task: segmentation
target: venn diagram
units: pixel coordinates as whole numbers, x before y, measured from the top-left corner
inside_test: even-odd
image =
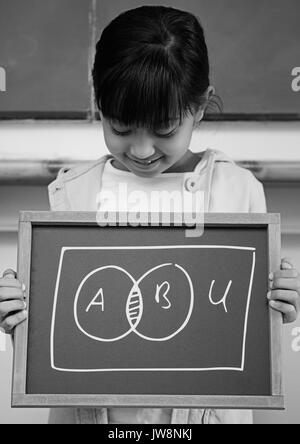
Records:
[[[93,340],[103,342],[115,342],[123,339],[130,335],[134,334],[147,341],[154,341],[161,342],[171,340],[186,328],[190,321],[194,306],[194,292],[192,280],[187,271],[178,264],[165,263],[148,270],[140,277],[135,277],[123,268],[115,265],[109,265],[93,270],[83,278],[76,292],[74,303],[74,320],[81,333]]]

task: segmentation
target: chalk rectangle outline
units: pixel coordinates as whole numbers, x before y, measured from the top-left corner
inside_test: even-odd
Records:
[[[120,372],[186,372],[225,371],[230,371],[243,372],[245,367],[246,342],[248,327],[248,321],[253,283],[256,261],[256,249],[252,247],[225,246],[215,245],[177,245],[175,246],[133,246],[95,247],[63,247],[61,251],[55,289],[54,299],[51,323],[50,346],[50,354],[51,368],[56,371],[71,373],[87,373]],[[55,366],[54,343],[55,321],[56,314],[58,293],[64,255],[68,251],[75,251],[115,250],[145,250],[147,249],[156,250],[163,249],[167,250],[182,249],[224,249],[248,251],[252,251],[253,255],[251,272],[247,298],[247,302],[244,325],[242,355],[240,367],[223,367],[201,368],[157,368],[107,369],[66,369]]]

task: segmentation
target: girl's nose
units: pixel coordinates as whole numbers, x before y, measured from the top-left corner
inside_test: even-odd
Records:
[[[155,148],[150,143],[142,146],[143,145],[137,146],[132,146],[130,149],[130,151],[131,155],[138,159],[142,159],[141,160],[149,158],[155,154]]]

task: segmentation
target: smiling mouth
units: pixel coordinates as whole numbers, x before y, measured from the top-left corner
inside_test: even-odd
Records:
[[[145,166],[149,166],[157,162],[162,159],[162,155],[161,157],[155,159],[149,160],[139,160],[133,159],[129,157],[128,158],[133,162],[139,165]]]

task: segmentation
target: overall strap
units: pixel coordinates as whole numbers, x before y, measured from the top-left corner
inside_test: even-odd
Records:
[[[86,211],[91,210],[87,207],[92,203],[96,212],[96,200],[98,191],[101,186],[101,181],[106,163],[111,156],[106,155],[96,162],[77,166],[70,169],[66,168],[61,168],[58,174],[57,179],[48,186],[49,199],[52,212],[53,211]]]
[[[205,212],[209,212],[211,199],[212,183],[215,163],[217,158],[218,153],[215,150],[207,149],[203,155],[202,159],[196,167],[192,175],[186,180],[185,185],[186,190],[190,192],[204,191],[205,195],[205,204],[204,206]]]
[[[208,149],[206,153],[207,154],[206,159],[206,164],[204,168],[206,169],[205,176],[205,183],[204,187],[205,195],[205,212],[209,213],[211,199],[212,183],[215,164],[216,159],[217,155],[215,151]],[[203,171],[202,169],[201,172]]]

